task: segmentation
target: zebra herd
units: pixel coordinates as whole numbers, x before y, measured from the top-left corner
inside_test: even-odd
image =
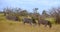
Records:
[[[36,25],[37,24],[40,26],[40,24],[42,24],[46,26],[48,25],[51,29],[52,26],[51,22],[47,20],[43,20],[41,19],[40,21],[40,19],[36,22],[37,21],[33,18],[31,18],[31,19],[26,17],[22,19],[24,20],[22,21],[24,24],[27,23],[31,25],[34,24]],[[7,19],[12,20],[18,21],[19,19],[17,17],[13,16],[6,16]],[[38,22],[39,23],[37,23],[37,22]]]
[[[23,20],[24,25],[26,23],[27,23],[31,25],[34,24],[36,25],[37,23],[40,27],[40,24],[47,26],[48,25],[50,29],[52,26],[52,25],[50,21],[46,20],[38,20],[38,24],[35,20],[36,19],[31,18],[33,19],[25,18]]]

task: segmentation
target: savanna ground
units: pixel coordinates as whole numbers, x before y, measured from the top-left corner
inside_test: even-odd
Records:
[[[46,27],[42,26],[44,25],[38,26],[39,25],[34,26],[33,24],[33,26],[28,24],[25,24],[25,25],[21,22],[9,20],[5,19],[5,18],[1,13],[0,16],[0,32],[60,32],[60,25],[58,24],[53,24],[52,28]]]

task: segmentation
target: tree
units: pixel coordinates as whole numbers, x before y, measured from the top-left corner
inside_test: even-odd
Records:
[[[6,8],[3,9],[4,16],[6,16],[6,11],[5,13]]]
[[[5,16],[11,14],[12,13],[12,9],[8,8],[4,8],[3,11]]]
[[[48,11],[50,11],[50,15],[56,19],[56,23],[59,24],[60,24],[60,7],[56,8],[52,8],[51,10]]]
[[[43,10],[42,15],[44,18],[48,17],[49,16],[46,11],[47,10]]]
[[[37,13],[38,8],[34,8],[33,11],[35,13]]]
[[[22,10],[21,12],[20,10],[20,15],[23,16],[27,16],[28,14],[27,10]]]
[[[15,8],[13,9],[15,13],[18,13],[23,9],[19,8]]]
[[[38,19],[39,14],[40,15],[38,12],[38,8],[34,8],[33,10],[33,14],[32,17],[36,19],[37,21]]]

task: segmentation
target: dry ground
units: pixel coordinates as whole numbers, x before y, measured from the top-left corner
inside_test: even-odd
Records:
[[[30,24],[26,25],[28,24],[24,25],[24,24],[20,22],[16,22],[7,20],[8,21],[0,21],[0,32],[60,32],[60,25],[54,25],[53,23],[53,27],[50,29],[49,27],[45,27],[42,25],[39,27],[38,25],[34,26],[28,25]]]

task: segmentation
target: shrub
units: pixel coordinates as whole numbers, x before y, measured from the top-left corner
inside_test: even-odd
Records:
[[[56,24],[55,23],[56,20],[53,18],[48,18],[44,19],[47,20],[51,22],[52,24]]]

